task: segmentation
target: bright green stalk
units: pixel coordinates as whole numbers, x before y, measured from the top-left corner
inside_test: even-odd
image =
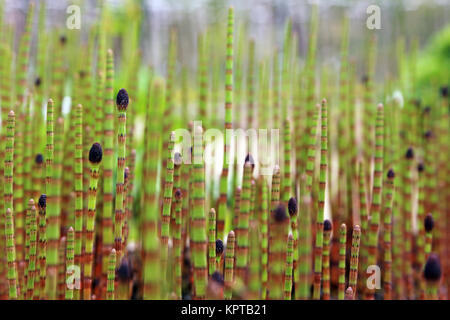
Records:
[[[369,225],[367,211],[367,203],[366,205],[367,197],[367,191],[365,174],[364,161],[363,159],[360,159],[358,163],[358,169],[359,191],[359,210],[361,225],[361,260],[359,273],[361,279],[365,278],[365,274],[367,269],[368,255],[368,243]],[[356,293],[355,289],[353,293]]]
[[[67,232],[66,257],[66,280],[65,299],[68,300],[72,300],[73,298],[73,287],[70,285],[69,278],[71,275],[70,269],[74,264],[74,241],[75,243],[74,234],[74,229],[70,226]]]
[[[261,299],[261,252],[259,235],[257,225],[256,223],[251,223],[249,230],[250,251],[249,260],[249,287],[248,285],[249,293],[249,299]]]
[[[22,279],[22,273],[20,269],[20,263],[24,260],[25,222],[25,210],[23,201],[24,197],[23,188],[23,150],[24,152],[23,144],[24,136],[23,132],[25,128],[24,114],[18,108],[17,113],[19,116],[15,128],[14,163],[15,163],[14,170],[14,182],[13,187],[14,191],[13,196],[14,208],[10,208],[14,211],[15,237],[16,251],[19,270],[18,271],[19,279]]]
[[[234,23],[234,11],[233,7],[230,7],[228,13],[227,38],[226,61],[225,98],[225,130],[232,129],[232,122],[233,86],[233,45]],[[224,235],[225,219],[227,211],[227,201],[228,179],[230,152],[230,145],[227,140],[224,144],[223,168],[220,180],[220,195],[218,208],[217,227],[218,236]]]
[[[361,230],[359,225],[355,225],[353,229],[352,240],[351,255],[350,262],[349,283],[349,287],[352,288],[353,299],[356,296],[358,272],[359,253],[360,247]]]
[[[8,268],[8,272],[7,277],[9,288],[9,299],[17,299],[19,294],[18,289],[17,276],[16,255],[14,235],[14,225],[12,212],[10,208],[6,208],[6,221],[5,225],[6,241],[6,248]]]
[[[197,299],[205,299],[207,280],[207,244],[205,211],[205,176],[203,156],[203,132],[201,127],[194,127],[194,134],[193,161],[193,192],[192,196],[193,200],[192,225],[191,238],[193,256],[194,272],[194,280],[195,294]]]
[[[284,288],[283,277],[285,273],[285,265],[286,261],[284,258],[286,251],[288,232],[288,221],[284,205],[280,204],[272,210],[271,221],[269,232],[269,274],[268,299],[273,300],[278,300],[283,299]]]
[[[247,82],[247,128],[253,128],[254,123],[255,105],[254,101],[255,99],[255,70],[254,72],[255,66],[255,42],[252,38],[249,43],[248,61]]]
[[[29,263],[27,267],[27,293],[26,295],[28,300],[32,300],[34,293],[35,280],[36,272],[36,257],[37,249],[36,245],[37,235],[36,210],[33,199],[29,199],[29,204],[28,210],[29,222]]]
[[[182,300],[182,251],[183,247],[181,235],[181,227],[182,219],[181,215],[182,207],[182,202],[183,196],[180,189],[175,190],[175,226],[173,242],[174,244],[175,282],[175,293],[178,300]],[[212,235],[211,229],[213,229],[214,235],[215,237],[215,213],[214,209],[211,209],[210,213],[210,238]],[[215,270],[215,238],[214,241],[214,260],[211,262]],[[212,214],[214,217],[213,221],[211,221]],[[211,244],[210,246],[210,258],[211,256]],[[211,228],[212,224],[213,228]]]
[[[75,148],[74,153],[75,157],[74,162],[74,175],[75,181],[74,185],[75,197],[75,234],[74,257],[74,264],[81,269],[83,268],[82,261],[82,244],[83,222],[83,149],[83,108],[81,104],[77,104],[75,111]],[[79,300],[81,296],[81,289],[78,285],[73,294],[75,300]]]
[[[209,268],[209,277],[213,276],[212,275],[216,270],[216,247],[215,243],[216,239],[216,213],[213,207],[210,211],[209,213],[208,236],[208,242],[209,242],[208,246]]]
[[[115,298],[115,294],[114,296],[115,290],[115,276],[116,256],[116,251],[113,247],[109,256],[108,263],[107,285],[107,287],[106,300],[114,300]]]
[[[240,278],[243,281],[245,281],[245,276],[248,265],[248,252],[249,240],[248,235],[251,194],[251,182],[253,169],[253,165],[250,161],[246,161],[244,165],[244,172],[242,194],[240,205],[240,214],[239,214],[237,227],[235,231],[236,233],[236,261],[235,265],[236,271],[236,277]]]
[[[116,181],[115,215],[115,227],[114,231],[115,235],[115,247],[118,261],[120,261],[123,253],[122,242],[123,237],[122,230],[122,225],[124,213],[123,203],[124,195],[124,175],[126,151],[126,113],[129,101],[128,94],[125,89],[120,89],[117,95],[116,101],[118,116],[117,143],[118,147]]]
[[[413,272],[412,268],[413,260],[412,250],[413,242],[412,217],[413,204],[412,191],[413,193],[412,186],[413,184],[412,175],[415,168],[414,163],[414,153],[412,148],[409,148],[406,153],[405,157],[402,159],[401,164],[403,171],[403,182],[402,189],[403,193],[402,202],[402,209],[404,225],[403,233],[404,249],[404,258],[402,264],[403,268],[402,269],[403,276],[406,284],[406,294],[409,300],[414,298],[413,285]]]
[[[379,104],[377,109],[376,130],[375,153],[375,159],[374,178],[372,196],[372,202],[370,211],[371,215],[368,243],[368,265],[376,265],[377,263],[378,232],[380,220],[380,213],[382,189],[383,156],[384,125],[384,114],[383,105]],[[374,296],[374,289],[367,289],[366,299],[373,300]]]
[[[340,300],[344,300],[345,296],[345,288],[346,290],[345,284],[346,256],[346,246],[347,230],[346,225],[344,222],[342,225],[341,223],[339,234],[340,234],[339,239],[339,250],[338,273],[339,274],[338,281],[338,299]]]
[[[207,33],[198,35],[198,75],[199,97],[199,113],[200,119],[206,126],[207,116],[207,111],[208,89],[208,73],[207,66],[208,68],[206,57],[207,59],[207,49],[206,51],[207,43]]]
[[[93,263],[94,258],[93,253],[96,212],[97,190],[99,175],[100,163],[102,159],[102,149],[99,143],[94,143],[91,148],[89,154],[89,161],[91,166],[88,202],[88,212],[86,224],[86,239],[84,261],[84,279],[83,296],[84,300],[91,300],[92,275]]]
[[[65,263],[66,263],[65,259],[66,247],[66,238],[67,237],[63,236],[60,239],[58,249],[58,261],[57,288],[57,300],[64,300],[65,294],[66,281],[65,276],[65,272],[66,268]]]
[[[320,299],[320,292],[322,268],[322,256],[323,234],[324,209],[327,169],[328,163],[327,159],[328,155],[328,151],[327,118],[327,104],[326,99],[322,100],[321,115],[321,147],[320,168],[319,189],[318,209],[316,221],[315,257],[314,264],[314,289],[313,298],[317,300]]]
[[[224,298],[227,300],[231,300],[232,296],[233,283],[234,277],[235,243],[235,236],[233,231],[230,231],[227,238],[227,242],[225,256],[225,272],[224,281],[225,285],[224,290]]]
[[[284,164],[283,168],[282,193],[282,197],[283,203],[287,204],[288,201],[291,196],[291,151],[291,127],[289,119],[285,119],[284,124]]]
[[[54,167],[53,176],[55,187],[55,197],[57,217],[57,226],[58,230],[61,230],[61,226],[65,226],[65,217],[61,217],[61,192],[62,180],[63,160],[64,154],[63,150],[64,144],[64,120],[61,116],[57,120],[55,128],[54,145]],[[64,250],[63,252],[62,252],[64,257]],[[25,179],[25,173],[24,176]]]
[[[46,213],[46,195],[44,194],[40,196],[38,203],[39,215],[39,248],[38,253],[39,269],[39,273],[36,279],[35,290],[34,295],[34,299],[45,299],[45,286],[47,271],[46,265],[47,255],[47,235],[46,231],[47,227],[46,220],[47,222]]]
[[[323,272],[323,300],[330,300],[330,246],[332,230],[332,223],[328,220],[324,222],[323,237],[323,269],[322,274]]]
[[[261,266],[262,264],[261,273],[261,299],[266,299],[267,292],[268,270],[268,219],[269,215],[268,198],[268,188],[266,180],[262,178],[262,188],[261,211]]]
[[[296,299],[308,299],[310,295],[310,285],[311,263],[311,213],[312,209],[311,198],[311,193],[305,192],[306,188],[306,182],[307,178],[306,175],[302,175],[300,184],[302,199],[300,205],[299,228],[298,227],[299,237],[299,244],[298,248],[299,256],[299,264],[298,273],[299,275],[298,290],[296,290]]]
[[[48,247],[46,263],[47,261],[47,270],[46,293],[48,299],[52,300],[56,299],[56,292],[58,257],[58,245],[59,239],[58,216],[56,198],[56,193],[54,181],[53,167],[54,153],[54,119],[53,121],[54,111],[53,100],[49,98],[47,106],[47,142],[46,147],[47,151],[46,158],[46,184],[47,206],[47,220],[48,218],[47,233]]]
[[[164,186],[164,194],[161,231],[161,241],[162,245],[161,258],[163,278],[162,277],[163,281],[166,281],[167,274],[168,250],[168,245],[170,233],[170,223],[171,207],[173,192],[173,184],[174,162],[172,158],[172,153],[174,142],[175,137],[172,131],[169,136],[169,143],[167,151],[168,158],[166,163],[167,163]]]
[[[14,228],[11,208],[13,208],[13,179],[14,163],[13,159],[14,153],[15,113],[11,110],[8,115],[8,119],[6,135],[6,148],[4,164],[4,202],[6,215],[5,216],[5,229],[7,257],[8,268],[7,269],[7,276],[9,287],[9,299],[17,299],[18,295],[17,294],[16,281],[17,275],[15,255]]]
[[[106,85],[104,93],[104,115],[103,132],[104,138],[103,145],[104,149],[103,170],[103,200],[102,225],[102,254],[103,258],[102,265],[102,282],[103,286],[107,279],[108,256],[112,250],[114,242],[113,227],[113,178],[114,156],[114,103],[113,98],[114,68],[114,59],[113,52],[110,48],[107,52],[106,81]]]
[[[293,238],[292,234],[289,234],[288,238],[287,247],[286,260],[286,264],[284,282],[284,299],[287,300],[291,300],[292,288],[292,278],[293,270]]]
[[[159,148],[160,142],[159,130],[156,123],[149,120],[154,116],[158,119],[161,94],[160,83],[155,82],[150,91],[154,93],[154,98],[149,100],[146,115],[146,131],[148,135],[155,138],[149,139],[145,145],[144,162],[144,168],[143,177],[146,182],[143,186],[144,194],[144,210],[142,220],[142,242],[144,262],[143,269],[143,297],[145,300],[150,299],[160,299],[160,284],[161,278],[160,251],[160,241],[158,235],[159,209],[157,187],[157,177]]]
[[[392,234],[392,211],[394,187],[394,172],[392,169],[388,171],[386,185],[386,197],[384,207],[384,226],[383,230],[384,234],[384,257],[383,261],[384,271],[384,300],[392,300]]]

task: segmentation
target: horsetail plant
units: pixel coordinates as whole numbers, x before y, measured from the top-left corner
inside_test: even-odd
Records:
[[[314,289],[313,298],[317,300],[320,299],[320,291],[322,268],[322,257],[323,235],[323,228],[324,210],[327,169],[328,146],[327,123],[327,101],[323,98],[321,108],[321,146],[320,169],[319,188],[320,186],[319,195],[319,203],[316,221],[316,229],[314,269]]]
[[[234,8],[230,7],[228,11],[227,39],[226,58],[226,64],[225,97],[225,130],[232,129],[232,115],[233,93],[233,46],[234,24]],[[227,212],[227,203],[228,177],[231,146],[228,141],[224,145],[223,167],[220,182],[220,195],[218,208],[217,227],[217,232],[219,236],[223,236],[225,231],[225,220]]]
[[[323,238],[323,268],[322,272],[323,276],[323,300],[330,300],[330,243],[332,231],[332,223],[328,219],[324,221],[323,228],[323,233],[324,231]]]
[[[290,233],[287,240],[286,265],[285,269],[284,282],[284,300],[291,300],[293,279],[293,238],[292,233]]]
[[[83,297],[86,301],[91,299],[92,276],[93,268],[93,264],[94,256],[93,258],[94,237],[96,213],[97,194],[97,190],[99,175],[100,163],[102,159],[103,153],[100,143],[94,143],[90,149],[88,158],[91,166],[89,190],[88,211],[86,226],[86,237],[84,263],[84,276]]]
[[[352,299],[356,296],[357,288],[358,271],[359,257],[360,247],[361,229],[359,225],[355,225],[353,228],[352,240],[351,255],[350,262],[349,283],[349,287],[352,291],[353,296]],[[348,288],[346,292],[347,294]]]
[[[17,272],[16,252],[15,247],[14,228],[13,215],[11,209],[7,207],[6,212],[5,230],[6,238],[6,250],[7,256],[8,272],[7,277],[9,288],[9,299],[16,299],[19,297],[20,293],[18,285]]]
[[[438,285],[442,275],[441,264],[437,255],[433,254],[430,254],[425,265],[423,272],[423,276],[426,282],[426,287],[425,300],[438,300]]]
[[[369,227],[370,228],[368,236],[368,265],[376,265],[377,261],[378,245],[378,232],[380,221],[380,209],[381,205],[382,183],[383,161],[384,128],[384,109],[382,104],[379,104],[377,108],[376,126],[375,135],[376,133],[375,146],[375,158],[374,177],[371,208],[370,210],[371,216]],[[374,289],[367,288],[366,295],[366,300],[374,300]]]
[[[75,148],[74,152],[75,156],[74,163],[74,175],[75,181],[74,185],[75,197],[75,226],[74,230],[75,234],[74,255],[74,265],[82,269],[82,245],[83,223],[83,133],[82,129],[83,125],[83,108],[81,104],[78,104],[75,110]],[[81,294],[81,290],[80,286],[76,286],[72,296],[76,300],[80,299]]]
[[[129,102],[129,97],[127,91],[122,88],[117,94],[116,99],[116,103],[118,114],[118,128],[117,132],[118,150],[117,164],[116,181],[115,217],[115,227],[114,231],[115,237],[115,247],[118,260],[120,261],[122,254],[122,240],[123,242],[122,226],[124,214],[123,201],[124,203],[124,174],[126,150],[126,114]]]
[[[30,199],[28,208],[29,216],[29,252],[28,254],[29,258],[29,262],[27,266],[27,286],[26,291],[27,289],[26,297],[29,301],[34,297],[34,292],[36,273],[36,265],[37,243],[37,231],[36,208],[33,199]]]
[[[208,254],[209,276],[213,276],[212,275],[216,269],[216,213],[213,207],[209,212],[208,229]]]
[[[345,296],[345,288],[346,283],[345,282],[346,260],[346,246],[347,232],[347,228],[345,223],[340,225],[339,236],[339,249],[338,272],[338,300],[344,300]]]
[[[72,300],[73,298],[73,289],[74,285],[70,281],[72,277],[73,268],[74,264],[74,250],[75,236],[73,227],[69,227],[68,231],[67,231],[66,254],[66,278],[65,285],[66,283],[65,290],[65,299],[68,300]]]
[[[225,255],[226,255],[225,261],[224,284],[224,299],[231,300],[232,296],[233,283],[234,279],[234,271],[235,249],[235,236],[234,231],[230,231],[228,235],[227,240]]]
[[[42,194],[39,198],[38,202],[39,216],[39,234],[38,267],[39,273],[36,279],[34,299],[43,299],[46,297],[45,292],[45,285],[47,274],[47,231],[47,222],[46,213],[47,199],[46,194]]]
[[[109,256],[108,263],[107,285],[106,299],[109,300],[114,300],[115,294],[115,277],[116,257],[116,251],[113,247]]]
[[[175,204],[175,229],[173,234],[174,252],[175,288],[175,294],[177,299],[182,300],[182,250],[181,225],[182,221],[181,220],[182,202],[183,194],[179,188],[174,192]],[[210,213],[210,233],[210,238],[213,232],[215,237],[215,212],[214,209],[211,209]],[[213,238],[214,244],[214,248],[209,247],[210,259],[211,257],[211,249],[214,249],[214,257],[213,261],[209,260],[210,266],[209,266],[211,271],[211,263],[215,271],[215,252],[216,250],[215,245],[215,241]],[[211,227],[211,225],[214,226],[214,228]],[[213,230],[211,233],[211,228]]]
[[[386,191],[386,198],[384,212],[384,266],[385,270],[384,277],[384,300],[392,300],[392,250],[391,246],[392,232],[392,209],[394,194],[394,180],[395,174],[393,169],[389,169],[387,174]]]

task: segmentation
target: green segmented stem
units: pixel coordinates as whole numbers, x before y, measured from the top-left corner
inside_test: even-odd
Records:
[[[412,187],[413,183],[412,178],[413,170],[415,169],[413,157],[409,158],[405,157],[402,162],[403,170],[403,183],[402,187],[403,193],[402,202],[403,228],[404,254],[404,258],[402,264],[402,271],[406,288],[406,294],[409,299],[414,299],[413,284],[413,255],[412,251],[413,241],[412,218],[413,203],[412,194]]]
[[[116,256],[116,251],[113,247],[109,256],[108,263],[107,282],[107,286],[106,299],[109,300],[114,300],[115,298],[115,276]]]
[[[78,267],[82,270],[83,269],[82,260],[82,245],[83,223],[83,146],[83,108],[81,104],[78,104],[75,110],[75,148],[74,153],[75,157],[74,162],[74,175],[75,181],[74,185],[75,197],[75,227],[74,231],[75,233],[74,256],[74,265]],[[74,300],[79,300],[81,295],[81,290],[80,286],[76,286],[73,295]]]
[[[161,279],[160,250],[160,240],[158,236],[158,230],[159,214],[158,205],[157,182],[158,160],[160,142],[159,129],[156,122],[150,121],[150,116],[154,116],[158,119],[158,110],[161,101],[160,88],[160,84],[156,81],[150,91],[154,93],[154,98],[149,100],[146,115],[146,132],[154,138],[148,140],[145,146],[145,152],[144,156],[145,164],[144,178],[146,182],[143,187],[144,193],[144,203],[145,205],[142,220],[142,242],[144,259],[143,274],[143,299],[160,299],[160,283]]]
[[[367,193],[365,173],[364,160],[360,159],[358,162],[358,169],[359,193],[359,210],[361,225],[361,260],[359,273],[361,278],[365,278],[365,273],[367,269],[368,264],[368,244],[369,222],[367,212]]]
[[[287,242],[286,265],[285,269],[284,286],[284,300],[291,300],[292,291],[293,267],[293,238],[292,234],[289,234]]]
[[[97,189],[99,177],[100,163],[101,159],[97,162],[90,161],[91,168],[90,173],[90,179],[88,197],[88,212],[86,224],[86,238],[84,260],[84,277],[83,296],[84,300],[90,300],[91,298],[92,277],[94,254],[93,256],[94,242],[96,212],[97,194]]]
[[[233,86],[233,46],[234,24],[234,11],[233,7],[230,7],[228,13],[227,38],[226,58],[225,99],[225,130],[232,129],[232,122]],[[231,146],[227,140],[224,144],[223,168],[220,180],[220,195],[218,208],[217,227],[218,236],[225,235],[225,219],[227,211],[227,199],[228,181],[229,163]]]
[[[394,175],[388,175],[386,183],[386,198],[384,204],[384,226],[383,230],[384,234],[384,257],[383,261],[384,269],[384,300],[392,300],[392,209],[394,193]]]
[[[33,128],[31,120],[31,104],[32,103],[28,102],[26,108],[25,122],[24,141],[24,159],[23,157],[24,165],[23,177],[24,179],[24,203],[32,198],[32,180],[31,176],[32,166],[33,161],[32,158],[32,152],[33,148],[32,146]]]
[[[123,201],[124,199],[124,175],[126,156],[126,118],[127,106],[123,106],[117,105],[118,116],[117,139],[117,146],[118,150],[117,159],[116,184],[115,213],[115,226],[114,230],[115,238],[115,247],[118,260],[120,262],[123,252],[123,248],[122,238],[123,240],[122,228],[124,213]]]
[[[234,271],[235,249],[235,236],[234,231],[230,231],[227,238],[227,242],[225,256],[225,264],[224,287],[224,299],[231,300],[232,296],[233,283],[234,279]]]
[[[311,226],[311,194],[306,191],[306,185],[307,177],[304,173],[301,177],[301,184],[300,182],[302,199],[300,203],[300,211],[298,233],[299,231],[299,244],[298,248],[299,256],[299,264],[298,273],[299,275],[298,290],[296,290],[296,298],[304,300],[309,298],[310,294],[310,278],[312,265],[311,256],[311,247],[312,243]]]
[[[327,102],[323,98],[321,108],[321,147],[320,168],[319,189],[318,208],[316,222],[316,235],[314,253],[315,251],[314,268],[314,287],[313,298],[317,300],[320,299],[320,292],[322,269],[323,224],[324,218],[325,191],[326,187],[327,167],[328,163],[327,159],[328,155],[327,114]]]
[[[15,242],[14,237],[14,228],[13,215],[11,209],[7,207],[6,212],[5,232],[6,236],[6,248],[8,269],[7,276],[8,283],[9,289],[9,299],[17,299],[20,294],[19,290],[18,290],[16,258]]]
[[[15,122],[15,115],[13,111],[9,111],[8,118],[6,136],[6,144],[4,164],[4,206],[5,210],[2,214],[5,218],[4,232],[6,243],[5,247],[7,254],[6,260],[7,264],[7,273],[6,278],[8,282],[9,289],[8,296],[11,299],[17,299],[18,295],[16,284],[17,277],[14,236],[14,228],[11,208],[13,208],[13,181],[14,163],[13,159],[14,155],[14,144]]]
[[[68,300],[72,300],[73,298],[73,283],[70,283],[70,279],[72,274],[70,270],[73,267],[74,263],[74,253],[75,235],[73,227],[69,227],[68,231],[67,231],[66,254],[66,274],[65,299]]]
[[[215,243],[216,239],[216,213],[214,209],[215,208],[211,208],[209,212],[208,234],[208,246],[209,268],[209,276],[211,277],[214,272],[215,270],[216,272],[216,247]]]
[[[30,199],[28,208],[29,228],[29,249],[28,254],[29,258],[29,262],[27,266],[27,286],[26,291],[27,289],[26,298],[29,300],[33,299],[34,292],[35,280],[36,272],[36,260],[37,246],[36,242],[37,238],[37,229],[36,214],[36,210],[33,199]]]
[[[192,195],[193,203],[191,241],[193,255],[194,273],[194,287],[195,297],[198,299],[205,299],[207,280],[207,243],[205,209],[205,171],[203,157],[203,131],[201,127],[194,127],[194,134],[193,161],[193,191]]]
[[[291,195],[291,137],[291,127],[289,119],[285,119],[284,124],[284,164],[283,169],[282,192],[282,197],[283,203],[287,204],[288,201]]]
[[[47,236],[48,246],[46,262],[47,266],[46,295],[48,299],[52,300],[56,299],[57,270],[58,262],[58,248],[59,236],[58,217],[54,179],[53,161],[54,159],[54,120],[53,122],[54,111],[53,100],[49,98],[47,105],[47,120],[46,167],[46,177],[47,213]]]
[[[206,51],[207,43],[207,34],[200,34],[198,37],[198,71],[199,101],[199,115],[202,122],[207,122],[207,111],[208,89],[208,85],[207,56],[207,49]]]
[[[261,299],[261,289],[262,285],[261,278],[261,249],[259,241],[259,235],[257,227],[257,223],[251,223],[249,229],[249,246],[250,250],[249,259],[249,280],[248,291],[249,289],[248,298],[251,299]]]
[[[162,219],[161,232],[161,245],[162,243],[161,259],[163,279],[166,279],[166,272],[168,257],[168,244],[170,233],[170,221],[173,185],[174,163],[172,157],[172,153],[174,141],[174,132],[171,132],[169,138],[169,143],[167,151],[168,157],[165,178],[164,187]]]
[[[325,300],[330,300],[330,252],[331,232],[332,234],[331,229],[329,230],[325,230],[324,228],[323,239],[323,268],[322,272],[323,276],[323,295],[322,299]]]
[[[239,214],[240,216],[240,211],[241,197],[242,191],[241,187],[237,186],[235,189],[234,196],[234,214],[232,222],[232,228],[237,228],[238,224]]]
[[[426,232],[425,237],[425,250],[424,248],[425,254],[425,261],[428,260],[429,257],[432,252],[433,237],[433,233],[430,231],[428,232]]]
[[[249,232],[249,217],[250,213],[251,191],[251,181],[253,169],[252,165],[249,161],[244,164],[244,171],[242,195],[240,203],[240,213],[239,213],[237,226],[235,230],[236,234],[236,261],[235,265],[236,273],[236,277],[245,282],[245,277],[248,264],[248,260],[249,240],[248,236]]]
[[[180,300],[182,299],[182,248],[183,248],[181,240],[181,227],[182,219],[181,215],[182,207],[182,202],[183,196],[179,188],[179,194],[175,193],[175,226],[173,234],[174,252],[174,256],[175,282],[175,294],[177,299]],[[214,227],[213,231],[215,236],[215,212],[212,208],[209,216],[214,215],[214,219],[213,223]],[[215,239],[214,241],[214,261],[211,262],[215,268]],[[211,244],[210,246],[210,258],[211,256]],[[210,236],[211,238],[211,231]],[[211,225],[211,219],[210,222]]]
[[[353,228],[351,254],[350,262],[349,283],[349,287],[352,289],[353,299],[356,295],[357,287],[358,271],[359,255],[360,247],[361,229],[359,225],[355,225]]]
[[[57,270],[58,268],[57,275],[57,300],[64,300],[65,294],[66,281],[65,277],[65,273],[66,267],[65,269],[66,260],[65,262],[66,250],[66,237],[64,236],[60,238],[60,239],[58,247],[58,265]]]
[[[261,211],[261,264],[261,299],[266,299],[267,292],[268,270],[268,219],[269,215],[268,196],[268,188],[266,180],[262,178],[262,188]]]
[[[40,203],[38,207],[39,211],[39,244],[38,257],[39,273],[36,279],[35,290],[34,295],[34,299],[45,299],[45,287],[47,272],[47,267],[46,269],[47,261],[47,233],[46,231],[47,227],[46,220],[47,222],[46,213],[46,205],[42,207]]]
[[[269,252],[268,291],[267,298],[271,300],[278,300],[283,299],[284,288],[283,277],[285,273],[285,264],[286,262],[285,258],[288,233],[288,220],[286,216],[280,221],[277,219],[275,210],[281,209],[278,207],[272,211],[270,228],[269,229]],[[285,210],[284,206],[281,205],[283,210]]]
[[[18,121],[15,126],[14,162],[14,180],[13,187],[14,191],[13,196],[14,208],[10,208],[14,211],[15,239],[17,259],[19,268],[18,273],[19,279],[22,279],[22,274],[20,269],[20,265],[24,259],[25,224],[25,216],[23,184],[23,153],[24,149],[23,143],[24,137],[23,132],[25,128],[24,113],[20,113],[20,108],[17,108],[18,117]]]
[[[255,91],[255,70],[254,72],[255,66],[255,42],[252,38],[249,43],[248,57],[247,86],[247,124],[248,128],[253,128],[254,123],[255,105],[254,101]]]
[[[345,296],[345,291],[346,285],[345,281],[346,261],[346,247],[347,231],[346,224],[344,223],[340,225],[339,236],[339,249],[338,272],[338,300],[344,300]]]
[[[368,242],[368,266],[377,264],[378,231],[380,222],[380,213],[382,189],[383,158],[384,132],[384,109],[382,104],[379,104],[377,108],[376,126],[375,157],[374,177],[372,195],[372,201],[370,210],[371,216],[369,227]],[[373,300],[374,296],[374,289],[367,288],[366,295],[366,300]]]
[[[59,117],[56,123],[54,141],[54,172],[53,170],[54,177],[54,181],[56,210],[58,217],[57,221],[58,225],[57,226],[58,230],[61,230],[61,226],[65,227],[65,217],[61,217],[61,191],[62,181],[63,159],[64,155],[63,151],[64,139],[64,119],[61,117]],[[64,250],[63,255],[64,257]]]
[[[281,178],[280,169],[277,165],[274,168],[272,179],[271,195],[270,200],[270,210],[274,210],[278,205],[280,201],[280,182]]]
[[[418,231],[417,242],[417,262],[419,266],[424,266],[425,262],[424,245],[425,247],[425,231],[423,223],[425,216],[425,190],[424,186],[425,182],[424,172],[424,168],[423,164],[419,164],[418,169],[418,196],[417,219],[418,222],[417,227]]]
[[[110,48],[107,52],[106,85],[104,93],[104,111],[103,134],[104,136],[103,149],[103,207],[101,225],[102,223],[102,253],[103,257],[102,266],[102,273],[103,285],[106,281],[107,275],[108,257],[114,244],[113,225],[113,178],[114,156],[114,104],[113,97],[114,67],[114,59],[113,52]]]

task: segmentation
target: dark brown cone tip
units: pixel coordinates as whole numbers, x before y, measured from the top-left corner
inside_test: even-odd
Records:
[[[216,282],[221,285],[224,285],[224,279],[220,272],[216,271],[212,274],[212,280]]]
[[[102,148],[100,144],[98,143],[94,143],[91,148],[89,152],[89,161],[92,163],[100,163],[102,159]]]
[[[117,94],[116,100],[116,104],[119,111],[126,111],[129,103],[129,98],[128,94],[126,90],[122,88],[119,91]]]
[[[432,231],[434,227],[434,220],[431,213],[428,213],[425,218],[424,221],[424,227],[426,232],[428,233]]]
[[[255,165],[254,159],[253,158],[251,154],[247,154],[247,155],[245,159],[245,164],[248,163],[250,163],[252,165],[252,169],[254,169]]]
[[[34,84],[36,87],[40,87],[40,86],[42,82],[40,77],[36,77],[35,80]]]
[[[43,155],[39,153],[38,153],[35,158],[35,163],[38,164],[42,164],[44,160]]]
[[[440,92],[442,97],[448,97],[448,86],[444,86],[440,88]]]
[[[61,44],[64,45],[67,41],[67,37],[65,35],[61,35],[59,39]]]
[[[324,227],[324,231],[331,231],[332,229],[332,224],[330,220],[326,219],[324,222],[323,229]]]
[[[413,159],[414,157],[414,152],[412,148],[410,148],[412,147],[408,148],[405,155],[406,159]]]
[[[130,262],[128,258],[124,257],[121,262],[119,267],[118,267],[116,271],[119,281],[128,282],[132,277],[132,270]]]
[[[423,163],[419,163],[417,168],[418,170],[418,172],[423,172],[424,170],[424,164]]]
[[[216,247],[216,253],[217,255],[221,255],[223,253],[224,247],[223,241],[221,239],[217,239],[215,243]]]
[[[293,197],[291,197],[288,202],[288,210],[289,214],[291,217],[295,215],[297,212],[297,202],[295,198]]]
[[[433,137],[433,134],[431,130],[429,130],[425,132],[424,137],[427,139],[429,139]]]
[[[393,169],[389,169],[388,174],[387,172],[387,177],[391,179],[393,179],[395,177],[395,173]]]
[[[175,191],[175,195],[174,193],[176,199],[179,200],[181,199],[182,195],[182,193],[180,189],[179,188]]]
[[[431,254],[426,262],[423,273],[425,280],[430,281],[436,281],[440,280],[442,272],[441,267],[441,265],[438,256],[434,254]]]
[[[38,204],[40,208],[46,208],[46,194],[41,194],[40,198],[39,196]]]
[[[280,203],[274,211],[274,220],[279,223],[280,223],[284,222],[287,218],[286,209],[284,205],[281,204]]]

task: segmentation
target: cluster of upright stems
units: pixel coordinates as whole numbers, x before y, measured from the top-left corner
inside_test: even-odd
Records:
[[[312,5],[306,63],[300,63],[299,40],[291,19],[287,21],[282,45],[261,58],[258,41],[251,38],[245,24],[236,19],[233,7],[228,9],[226,23],[209,26],[198,37],[198,64],[194,82],[188,68],[181,62],[180,30],[170,29],[165,77],[142,63],[139,49],[140,11],[137,3],[123,13],[126,19],[112,19],[112,9],[103,4],[100,17],[88,32],[87,43],[78,31],[62,37],[59,29],[45,31],[46,11],[45,1],[40,1],[37,17],[40,28],[35,40],[31,31],[36,9],[32,0],[16,54],[13,44],[14,27],[0,19],[0,94],[1,112],[0,157],[0,299],[124,300],[129,299],[344,299],[446,299],[450,284],[450,167],[448,159],[450,136],[448,85],[437,90],[433,82],[424,101],[419,101],[414,74],[403,72],[404,39],[398,40],[398,76],[388,84],[376,81],[376,38],[370,34],[362,81],[358,81],[349,50],[349,19],[343,21],[340,66],[333,83],[327,67],[318,78],[316,57],[319,19],[318,6]],[[270,151],[244,142],[242,157],[236,141],[224,140],[222,159],[206,132],[216,124],[223,133],[244,123],[246,128],[282,129],[274,163],[267,165]],[[403,101],[388,97],[396,85],[403,92]],[[106,25],[113,20],[123,32],[119,35]],[[119,53],[106,48],[121,40]],[[212,164],[203,161],[211,150],[215,158]],[[30,54],[31,41],[36,41],[36,57]],[[70,87],[70,103],[63,99]],[[142,80],[138,73],[149,75]]]

